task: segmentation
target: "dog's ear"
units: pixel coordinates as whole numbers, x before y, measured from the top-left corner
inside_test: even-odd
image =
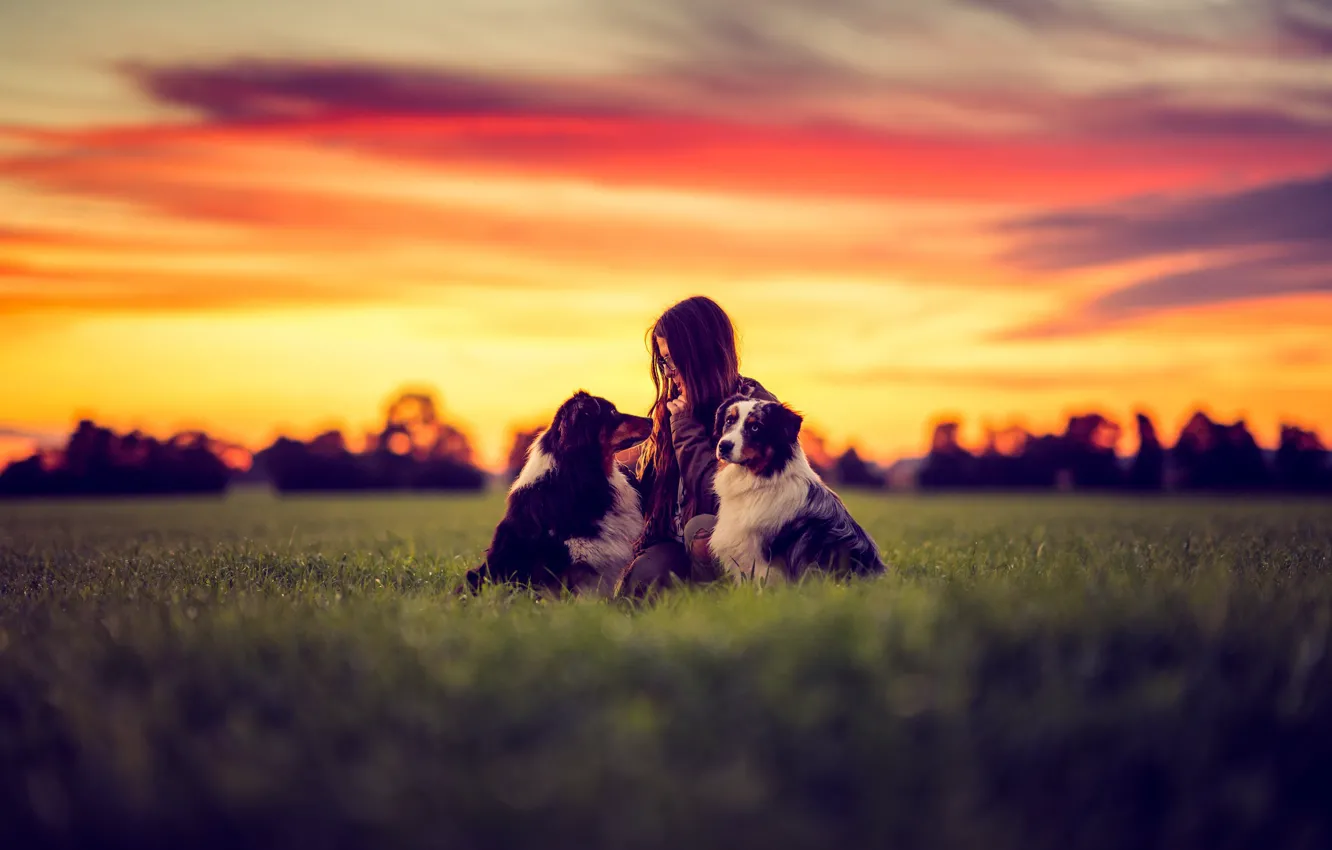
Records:
[[[547,429],[536,438],[547,454],[554,454],[560,445],[561,437],[561,428],[562,412],[556,415]]]
[[[563,403],[556,413],[548,430],[550,443],[542,445],[550,452],[556,450],[567,451],[578,447],[589,440],[584,433],[590,430],[585,427],[589,411],[596,412],[596,404],[588,393],[580,389]]]
[[[731,407],[730,402],[723,402],[717,409],[713,424],[712,437],[714,441],[719,440],[723,432],[725,419]]]
[[[724,424],[726,416],[734,404],[747,398],[741,394],[734,394],[722,402],[717,409],[714,419],[712,437],[714,441],[720,439],[724,429]]]
[[[785,404],[775,404],[771,410],[770,415],[774,416],[784,441],[790,444],[794,444],[798,438],[803,421],[803,417]]]

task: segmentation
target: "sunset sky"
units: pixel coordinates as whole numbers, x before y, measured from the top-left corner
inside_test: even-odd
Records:
[[[1069,413],[1099,409],[1129,426],[1134,410],[1149,410],[1168,439],[1196,406],[1226,421],[1243,416],[1269,446],[1283,420],[1332,432],[1332,0],[670,0],[379,0],[375,3],[46,0],[0,5],[0,457],[67,432],[79,416],[163,436],[190,426],[258,448],[280,433],[307,438],[325,427],[372,428],[399,387],[433,387],[491,467],[505,455],[510,429],[538,421],[578,387],[640,412],[652,401],[644,332],[678,298],[707,293],[729,310],[742,334],[742,369],[795,407],[838,448],[853,443],[878,460],[923,453],[934,420],[959,415],[972,442],[985,422],[1056,430]]]

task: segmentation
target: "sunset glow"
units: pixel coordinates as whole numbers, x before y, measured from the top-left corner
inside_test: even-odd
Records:
[[[964,441],[977,442],[983,424],[1057,430],[1069,413],[1098,410],[1118,420],[1132,449],[1132,412],[1146,409],[1170,437],[1199,406],[1220,419],[1246,417],[1259,441],[1273,445],[1282,420],[1332,433],[1332,19],[1256,0],[1223,2],[1041,4],[979,0],[920,3],[633,4],[638,12],[599,2],[338,5],[234,3],[207,12],[149,0],[118,4],[58,0],[0,12],[0,464],[83,417],[161,435],[192,427],[257,449],[281,433],[305,438],[331,426],[355,435],[380,424],[387,399],[401,387],[432,387],[490,468],[503,463],[512,429],[538,422],[578,387],[640,412],[652,401],[644,332],[675,299],[707,293],[731,313],[742,335],[742,369],[800,411],[831,442],[885,461],[923,453],[938,417],[961,416]]]

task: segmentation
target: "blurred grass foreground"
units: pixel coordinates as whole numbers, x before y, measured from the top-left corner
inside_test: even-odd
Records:
[[[671,593],[651,605],[545,602],[498,590],[470,600],[453,596],[463,570],[477,562],[502,507],[498,496],[284,499],[240,491],[223,500],[5,504],[0,512],[0,841],[4,846],[601,847],[786,847],[1185,848],[1332,846],[1332,670],[1327,644],[1332,615],[1332,503],[1162,499],[847,496],[894,566],[887,578],[845,586],[819,582],[771,591],[720,588]]]

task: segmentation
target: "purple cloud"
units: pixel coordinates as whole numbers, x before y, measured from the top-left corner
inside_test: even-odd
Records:
[[[1332,52],[1332,4],[1326,0],[1229,0],[1225,2],[1199,3],[1194,9],[1162,8],[1146,4],[1084,0],[961,0],[1020,22],[1033,30],[1059,28],[1091,34],[1111,35],[1155,46],[1201,46],[1212,45],[1269,52],[1319,55]]]
[[[1323,264],[1298,265],[1283,257],[1208,266],[1181,272],[1149,277],[1091,300],[1068,314],[1001,332],[993,338],[1002,341],[1026,341],[1071,336],[1100,330],[1159,312],[1274,297],[1315,294],[1332,296],[1332,256],[1331,252]]]
[[[1088,209],[1058,211],[1010,222],[1002,228],[1021,242],[1007,258],[1031,269],[1066,270],[1188,254],[1212,255],[1195,268],[1144,278],[1085,303],[1070,314],[1003,333],[1003,339],[1033,339],[1084,332],[1160,311],[1286,295],[1332,292],[1332,175],[1275,183],[1238,192],[1164,201],[1142,201]]]
[[[1128,92],[1099,98],[1090,98],[1070,105],[1077,115],[1076,124],[1092,134],[1212,137],[1246,137],[1323,136],[1332,144],[1332,94],[1314,90],[1287,92],[1283,101],[1279,103],[1220,106],[1186,102],[1181,95],[1156,90]],[[1313,109],[1294,109],[1301,106]]]
[[[1008,330],[994,336],[999,341],[1025,341],[1070,336],[1096,331],[1159,312],[1281,296],[1320,294],[1332,295],[1332,251],[1327,251],[1320,260],[1311,255],[1304,263],[1300,258],[1283,255],[1256,260],[1210,265],[1185,271],[1149,277],[1091,300],[1065,315]]]
[[[1271,258],[1207,266],[1196,269],[1151,277],[1093,300],[1084,307],[1084,315],[1094,319],[1114,319],[1163,309],[1220,303],[1276,295],[1316,292],[1332,292],[1332,250],[1327,250],[1319,261],[1314,257],[1305,258],[1283,254]]]
[[[225,64],[196,66],[152,66],[132,63],[123,69],[138,86],[158,102],[195,109],[213,121],[228,122],[363,113],[449,116],[458,115],[607,116],[624,115],[641,110],[625,98],[608,92],[596,93],[576,85],[422,67],[401,67],[364,63],[236,60]]]
[[[1086,267],[1203,250],[1312,246],[1332,250],[1332,173],[1322,176],[1276,183],[1232,193],[1174,200],[1143,200],[1090,209],[1058,211],[1008,222],[1001,229],[1019,239],[1019,245],[1007,258],[1025,267],[1046,270]]]
[[[880,118],[853,105],[860,102],[924,103],[959,114],[1009,118],[1040,133],[1082,138],[1189,136],[1218,137],[1325,137],[1332,145],[1332,86],[1279,87],[1225,103],[1212,102],[1195,91],[1137,87],[1073,96],[1039,84],[1015,88],[985,80],[967,84],[924,77],[901,79],[854,66],[847,56],[813,46],[770,20],[771,14],[689,2],[677,10],[652,5],[623,10],[656,41],[672,45],[634,73],[611,77],[506,75],[490,71],[349,61],[251,60],[243,58],[212,65],[127,64],[121,69],[139,89],[160,103],[191,109],[213,122],[272,121],[356,114],[525,116],[610,118],[707,116],[739,121],[754,116],[796,124],[885,130]],[[891,30],[892,15],[872,13],[843,0],[856,26]]]
[[[1332,3],[1327,0],[1262,0],[1262,4],[1273,15],[1282,34],[1295,44],[1307,47],[1322,53],[1332,53]]]

